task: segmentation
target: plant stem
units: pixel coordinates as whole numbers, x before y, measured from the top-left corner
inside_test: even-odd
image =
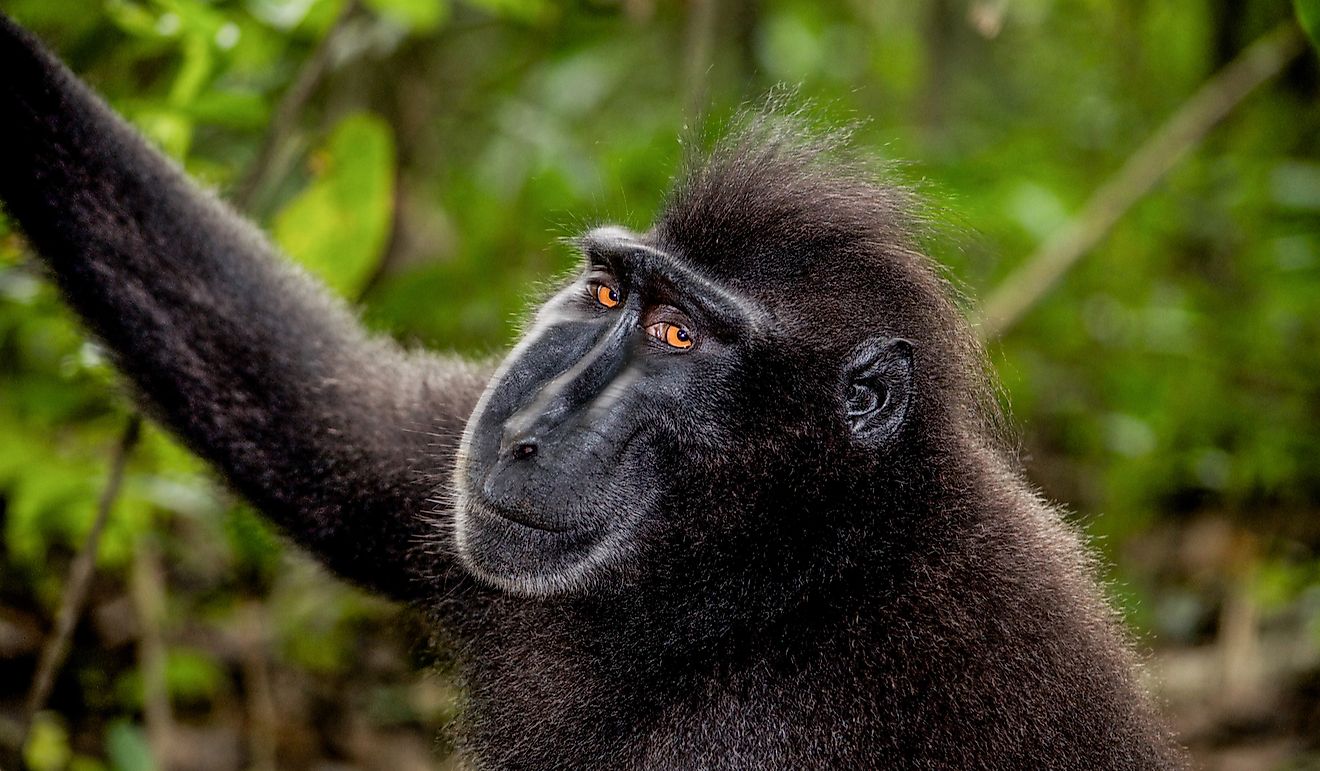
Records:
[[[1078,215],[1060,229],[991,293],[984,304],[980,329],[983,340],[1001,337],[1080,260],[1100,242],[1121,216],[1152,189],[1219,122],[1257,88],[1280,73],[1288,63],[1303,50],[1303,38],[1295,23],[1288,21],[1258,39],[1209,80],[1142,145],[1103,186],[1099,187]]]
[[[18,749],[20,754],[35,716],[46,704],[58,673],[69,651],[71,639],[81,613],[93,575],[101,536],[121,489],[127,461],[140,436],[141,416],[133,413],[122,431],[111,461],[111,468],[99,502],[94,520],[84,543],[72,562],[56,618],[55,629],[43,647],[37,670],[27,697],[20,727]]]

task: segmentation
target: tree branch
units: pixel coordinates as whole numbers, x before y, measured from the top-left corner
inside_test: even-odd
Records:
[[[1290,20],[1258,39],[1202,86],[1175,114],[1168,119],[1091,198],[1077,216],[1051,237],[991,294],[983,305],[980,333],[984,340],[1000,337],[1055,285],[1072,266],[1097,245],[1124,213],[1147,193],[1220,121],[1258,87],[1277,75],[1303,48],[1303,39],[1296,25]]]
[[[166,678],[167,650],[163,630],[166,608],[166,588],[164,571],[155,539],[148,534],[137,540],[130,582],[130,593],[139,624],[139,635],[137,655],[138,669],[142,677],[144,722],[151,754],[162,768],[176,767],[177,751],[181,749],[175,745],[174,721]]]
[[[272,120],[257,154],[237,188],[232,200],[236,209],[251,213],[258,196],[271,180],[282,176],[282,167],[285,163],[281,156],[288,137],[293,131],[299,117],[329,69],[338,40],[359,8],[359,0],[348,0],[330,30],[324,35],[297,74],[293,82],[283,95],[273,114]]]
[[[713,45],[717,18],[716,0],[689,0],[685,29],[683,81],[685,117],[696,123],[705,112],[705,103],[708,93],[708,81],[711,74]]]
[[[92,579],[101,536],[122,484],[127,461],[140,436],[141,418],[134,413],[129,419],[122,432],[111,462],[110,472],[99,502],[96,514],[86,539],[71,565],[68,577],[56,618],[55,630],[43,647],[36,674],[31,685],[23,713],[18,746],[20,753],[35,716],[44,707],[53,687],[55,678],[68,653],[72,635],[80,615]]]

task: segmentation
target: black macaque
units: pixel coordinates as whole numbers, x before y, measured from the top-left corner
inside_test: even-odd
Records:
[[[1096,584],[1089,554],[1057,510],[1033,492],[1001,438],[980,349],[937,271],[915,246],[905,193],[876,181],[826,138],[773,115],[752,118],[688,170],[649,231],[600,227],[579,238],[584,267],[540,308],[514,350],[495,368],[402,348],[362,332],[349,309],[278,255],[255,228],[185,177],[13,21],[0,20],[0,198],[91,332],[105,345],[147,408],[288,535],[348,580],[419,606],[449,641],[466,697],[454,735],[470,767],[499,769],[678,768],[1172,769],[1187,763],[1135,679],[1133,656]]]

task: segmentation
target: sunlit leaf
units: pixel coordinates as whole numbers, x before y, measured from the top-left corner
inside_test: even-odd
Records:
[[[138,4],[126,2],[126,0],[110,0],[105,7],[106,12],[111,21],[123,31],[138,37],[155,37],[161,34],[157,26],[158,19],[157,15]]]
[[[366,0],[366,5],[382,16],[402,25],[412,31],[423,33],[436,30],[448,17],[450,10],[447,0]]]
[[[31,727],[27,742],[23,749],[24,760],[31,771],[59,771],[65,768],[72,755],[67,730],[56,714],[44,712],[37,715]]]
[[[282,548],[280,540],[257,514],[246,506],[236,506],[226,511],[222,520],[223,535],[233,556],[236,570],[243,575],[263,582],[273,575],[280,561]]]
[[[183,61],[171,87],[169,97],[171,103],[177,106],[185,105],[194,100],[206,85],[211,75],[214,63],[214,51],[210,34],[193,33],[187,37],[182,48],[183,54]]]
[[[546,0],[466,0],[466,4],[486,11],[494,15],[524,21],[542,21],[548,18],[555,10],[554,5]]]
[[[200,650],[179,647],[167,650],[164,675],[167,690],[173,700],[188,702],[203,702],[214,698],[225,684],[226,674],[222,666],[209,654]],[[143,706],[143,682],[140,670],[128,671],[115,685],[115,690],[121,704],[137,709]]]
[[[151,751],[143,731],[135,725],[123,721],[112,724],[106,733],[106,751],[111,768],[115,771],[155,771],[156,767]]]
[[[394,142],[388,126],[380,119],[363,113],[341,121],[323,146],[311,156],[315,176],[311,185],[287,205],[274,219],[274,236],[282,248],[341,295],[356,297],[375,267],[388,237],[393,207]]]
[[[99,759],[83,755],[75,755],[70,762],[66,771],[106,771],[107,767]]]
[[[181,111],[194,120],[211,125],[247,129],[261,127],[269,117],[269,107],[258,93],[246,92],[209,90],[202,93],[188,104],[181,107]]]
[[[1313,45],[1320,49],[1320,0],[1294,0],[1294,4],[1299,21],[1311,40]]]
[[[327,0],[319,3],[315,0],[253,0],[248,4],[252,14],[263,22],[278,29],[285,30],[292,29],[302,22],[314,9],[317,5],[326,6],[333,4],[338,5]]]
[[[147,110],[132,116],[137,128],[143,133],[160,149],[172,157],[180,160],[186,156],[192,137],[193,123],[189,118],[174,108],[163,105],[157,108]]]

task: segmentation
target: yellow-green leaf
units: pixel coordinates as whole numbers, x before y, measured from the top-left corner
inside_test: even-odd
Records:
[[[1297,16],[1303,28],[1306,32],[1314,46],[1320,49],[1320,0],[1293,0]]]
[[[449,10],[447,0],[367,0],[366,4],[377,13],[404,26],[410,30],[423,33],[435,30],[448,18]]]
[[[362,114],[346,118],[336,127],[323,146],[312,154],[313,182],[276,216],[273,229],[276,241],[292,257],[342,295],[353,298],[361,291],[376,265],[388,237],[393,210],[394,141],[388,126],[378,117]]]

